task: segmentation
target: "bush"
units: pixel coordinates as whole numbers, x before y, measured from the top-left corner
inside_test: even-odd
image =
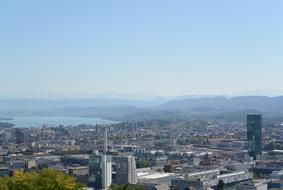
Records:
[[[139,168],[145,168],[150,166],[150,162],[146,160],[138,160],[136,163],[136,167]]]
[[[15,171],[12,177],[10,177],[0,178],[0,190],[77,190],[83,187],[81,184],[76,183],[74,178],[54,169],[45,169],[39,172],[29,172],[25,173],[22,171]]]

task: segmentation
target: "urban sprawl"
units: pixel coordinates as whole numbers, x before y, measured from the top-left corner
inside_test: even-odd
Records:
[[[74,176],[77,181],[85,185],[87,189],[107,189],[112,184],[124,185],[128,184],[131,189],[141,188],[147,190],[197,190],[220,189],[250,190],[283,189],[283,150],[281,138],[283,134],[282,123],[275,121],[265,121],[262,114],[248,114],[245,122],[236,122],[230,123],[219,120],[211,120],[205,121],[196,119],[190,122],[170,123],[163,123],[158,121],[122,122],[105,125],[94,125],[84,124],[77,126],[63,126],[53,127],[43,126],[36,128],[21,128],[6,126],[0,127],[0,177],[9,176],[16,170],[31,171],[37,171],[44,168],[54,168],[69,175]]]

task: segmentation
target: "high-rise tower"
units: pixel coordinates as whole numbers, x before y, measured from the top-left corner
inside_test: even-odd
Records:
[[[110,155],[107,155],[108,140],[107,137],[107,129],[105,126],[104,137],[104,148],[103,152],[102,169],[102,188],[105,189],[109,188],[112,182],[112,159]]]
[[[260,114],[255,114],[251,115],[247,115],[247,148],[250,156],[256,159],[258,155],[261,155],[262,151],[262,115]]]
[[[107,130],[105,127],[104,136],[104,145],[103,152],[102,154],[97,151],[90,156],[89,163],[89,184],[90,186],[95,188],[96,189],[108,189],[110,186],[112,182],[112,159],[110,155],[107,155],[107,148],[108,144],[107,137]]]
[[[102,165],[103,155],[97,153],[99,152],[97,151],[90,155],[89,160],[89,185],[90,187],[94,187],[96,189],[102,189]]]
[[[108,150],[108,135],[107,128],[105,128],[104,133],[104,145],[103,154],[106,155]]]
[[[116,158],[116,177],[115,182],[118,184],[133,184],[137,183],[137,179],[136,164],[135,159],[133,156],[129,156],[129,155],[127,156],[120,156]]]

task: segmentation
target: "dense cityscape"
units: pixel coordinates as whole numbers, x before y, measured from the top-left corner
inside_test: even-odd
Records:
[[[0,1],[0,190],[283,190],[283,6],[283,0],[91,0],[12,0]]]
[[[53,168],[74,177],[77,182],[83,184],[88,189],[105,189],[110,188],[111,184],[123,185],[130,184],[129,188],[155,189],[162,190],[181,190],[234,189],[238,190],[255,189],[259,190],[277,188],[283,188],[283,161],[282,140],[283,132],[281,123],[263,120],[261,114],[248,114],[245,122],[236,122],[230,123],[217,120],[212,121],[196,120],[189,122],[166,124],[157,121],[125,122],[97,125],[83,124],[76,126],[67,126],[49,127],[45,125],[40,127],[24,128],[10,127],[7,121],[0,131],[0,158],[1,162],[0,173],[2,177],[11,176],[14,171],[21,170],[26,172],[37,171],[47,168]]]

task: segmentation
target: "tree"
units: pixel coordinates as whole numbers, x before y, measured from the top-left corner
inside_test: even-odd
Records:
[[[171,173],[172,171],[172,166],[170,165],[165,165],[164,168],[164,172]]]
[[[129,188],[129,184],[123,185],[112,184],[110,187],[111,190],[128,190]]]
[[[121,185],[113,184],[110,186],[110,190],[146,190],[142,187],[129,184]]]
[[[225,184],[223,180],[219,180],[217,188],[217,190],[224,190],[224,188]]]
[[[147,160],[138,160],[136,163],[136,167],[138,168],[142,168],[149,167],[150,166],[150,162]]]
[[[7,181],[3,178],[1,179],[0,180],[0,190],[9,190],[7,185]]]
[[[45,169],[37,173],[35,172],[28,172],[24,173],[23,171],[15,171],[12,177],[8,177],[2,178],[0,180],[0,190],[55,190],[77,190],[84,186],[80,184],[76,183],[74,178],[65,174],[54,169]]]

